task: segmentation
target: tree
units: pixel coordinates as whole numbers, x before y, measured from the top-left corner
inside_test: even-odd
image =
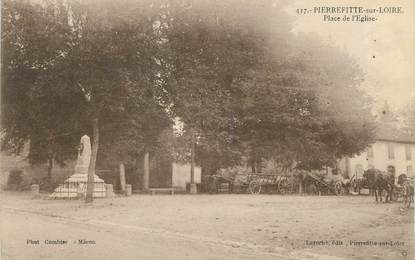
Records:
[[[24,140],[37,140],[32,136],[39,126],[47,126],[46,136],[62,135],[67,123],[72,131],[85,130],[92,134],[93,147],[88,182],[87,202],[92,202],[93,180],[99,144],[109,154],[121,162],[148,149],[164,126],[169,124],[170,118],[179,117],[185,126],[183,140],[188,140],[195,159],[210,173],[216,168],[238,163],[243,156],[249,156],[254,167],[263,158],[271,158],[290,168],[295,162],[298,167],[312,169],[333,164],[337,158],[359,152],[371,141],[372,132],[366,97],[357,87],[362,77],[359,67],[345,54],[333,47],[324,45],[318,40],[303,35],[295,36],[290,31],[291,18],[284,13],[283,6],[272,1],[266,1],[260,4],[250,1],[205,2],[188,0],[178,1],[152,1],[112,3],[104,0],[98,4],[92,1],[74,2],[47,1],[40,5],[26,2],[9,5],[5,21],[10,29],[2,35],[9,54],[5,59],[7,65],[6,92],[10,106],[5,106],[5,134],[11,146],[20,147]],[[68,122],[54,118],[52,111],[56,111],[58,115],[67,115],[68,111],[56,106],[62,100],[68,101],[72,117]],[[40,108],[28,123],[23,119],[35,110]],[[100,138],[101,134],[106,136],[104,142]],[[38,106],[42,102],[46,103],[46,107]],[[146,122],[155,123],[148,127]]]
[[[261,70],[253,71],[251,81],[255,88],[250,87],[249,81],[244,83],[245,99],[243,99],[243,119],[245,129],[241,133],[250,133],[243,138],[251,143],[251,151],[263,158],[272,157],[281,163],[289,167],[296,163],[297,167],[308,169],[318,169],[324,166],[333,166],[337,159],[359,153],[373,140],[373,118],[371,118],[369,102],[366,95],[358,89],[358,85],[362,79],[362,74],[358,66],[345,54],[330,46],[325,46],[315,39],[300,35],[298,39],[294,38],[292,43],[284,56],[271,57],[261,65]],[[307,42],[307,46],[301,46],[300,42]]]
[[[202,172],[212,172],[216,168],[209,169],[215,159],[222,158],[223,166],[234,163],[241,153],[235,148],[239,146],[235,133],[238,98],[241,92],[236,86],[235,82],[242,80],[244,75],[256,61],[259,52],[264,51],[259,47],[264,44],[261,35],[261,24],[253,24],[248,22],[247,16],[253,18],[259,14],[272,19],[275,12],[267,13],[268,7],[263,8],[247,1],[240,3],[229,1],[225,3],[205,3],[198,1],[185,1],[178,3],[171,3],[166,7],[161,25],[161,29],[166,40],[164,46],[168,55],[163,56],[162,63],[165,69],[166,87],[171,99],[171,111],[184,121],[189,142],[195,134],[197,138],[196,157],[202,165]]]
[[[154,58],[159,38],[154,32],[154,23],[157,18],[157,8],[153,8],[150,1],[135,3],[128,1],[115,4],[108,1],[97,3],[93,1],[76,2],[44,1],[42,5],[28,2],[11,4],[6,19],[12,25],[6,34],[12,57],[8,60],[6,90],[11,92],[6,99],[15,106],[16,112],[12,110],[3,110],[10,122],[7,122],[5,131],[11,143],[20,146],[23,141],[29,139],[36,129],[32,124],[16,119],[16,113],[22,114],[21,120],[30,109],[39,107],[41,99],[34,99],[31,107],[24,109],[24,103],[20,103],[20,98],[27,98],[24,93],[39,93],[47,103],[54,97],[61,97],[77,109],[75,114],[80,115],[79,120],[89,126],[83,131],[92,132],[92,152],[89,170],[86,202],[92,202],[93,180],[99,144],[100,127],[105,124],[109,125],[114,122],[100,121],[108,112],[123,113],[131,103],[140,107],[140,102],[146,98],[154,98],[153,102],[157,104],[157,73],[159,65]],[[60,121],[65,121],[68,111],[56,106],[54,111],[66,116]],[[45,115],[45,120],[57,123],[49,110]],[[14,83],[23,85],[18,93],[13,92]],[[28,73],[27,82],[19,79],[24,73]],[[72,128],[82,123],[71,122]],[[40,22],[39,27],[32,27]],[[64,128],[59,124],[58,130]],[[51,29],[54,34],[49,34]],[[18,37],[13,36],[17,32]],[[20,26],[22,20],[24,25]],[[23,30],[22,35],[18,34]]]
[[[98,150],[100,128],[99,121],[105,110],[118,111],[125,111],[128,102],[139,102],[144,89],[151,89],[155,85],[156,75],[158,65],[154,59],[158,39],[153,30],[153,24],[157,16],[152,7],[150,2],[135,3],[126,1],[122,4],[106,1],[98,3],[89,2],[78,7],[72,4],[72,23],[78,37],[76,43],[68,57],[65,68],[70,69],[64,73],[65,83],[71,82],[71,87],[82,91],[88,104],[87,114],[93,129],[92,149],[91,161],[88,173],[88,184],[86,202],[92,202],[93,184],[93,178]]]
[[[246,154],[254,165],[263,158],[274,159],[289,168],[295,163],[299,168],[315,169],[334,164],[338,158],[360,152],[371,142],[373,133],[367,97],[357,88],[363,76],[359,68],[350,57],[333,47],[324,45],[317,40],[305,35],[294,36],[290,32],[290,18],[282,12],[282,7],[270,1],[258,5],[249,1],[236,4],[231,1],[224,3],[202,3],[195,1],[186,1],[169,6],[163,23],[166,37],[166,48],[172,53],[164,59],[168,89],[172,95],[172,110],[184,123],[189,133],[197,132],[197,150],[200,159],[217,158],[231,150],[240,155]]]
[[[82,105],[78,101],[80,96],[73,92],[70,97],[58,89],[52,92],[51,89],[58,88],[52,68],[61,61],[71,45],[66,41],[72,29],[65,21],[65,15],[55,15],[57,10],[64,11],[64,6],[56,4],[55,9],[49,7],[45,8],[38,4],[29,4],[25,2],[9,1],[3,5],[2,56],[2,149],[8,149],[15,153],[19,153],[25,143],[30,141],[29,162],[33,164],[48,162],[48,178],[52,175],[53,162],[56,161],[63,165],[66,159],[71,158],[79,141],[77,137],[82,128],[82,119],[78,112]]]
[[[153,93],[148,93],[145,95],[141,95],[140,100],[130,100],[126,102],[125,108],[122,112],[116,111],[105,111],[100,119],[101,123],[101,134],[102,138],[99,159],[101,165],[114,168],[114,162],[123,165],[135,165],[138,159],[144,157],[146,153],[154,153],[159,145],[159,137],[164,130],[171,126],[171,121],[167,116],[163,108],[153,98]]]

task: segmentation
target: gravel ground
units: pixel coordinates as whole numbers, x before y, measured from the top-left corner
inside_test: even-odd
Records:
[[[59,218],[59,229],[67,229],[66,236],[76,237],[79,230],[68,228],[82,223],[89,226],[108,228],[106,235],[119,232],[127,235],[130,231],[139,234],[156,234],[163,238],[153,240],[158,241],[182,239],[190,243],[174,244],[178,258],[194,259],[194,255],[188,254],[180,256],[180,252],[193,252],[195,248],[206,246],[205,251],[198,249],[201,254],[199,259],[239,259],[244,257],[262,259],[269,257],[275,260],[287,255],[289,259],[384,259],[414,259],[414,213],[413,208],[402,211],[400,203],[375,203],[373,198],[366,196],[291,196],[269,195],[136,195],[129,197],[118,197],[110,199],[96,199],[92,205],[85,205],[82,201],[72,200],[52,200],[45,198],[32,199],[28,193],[2,193],[0,196],[2,211],[2,229],[13,224],[5,223],[4,219],[10,218],[10,214],[24,215],[29,214],[33,220],[35,215],[44,217],[39,222],[45,222],[45,218]],[[38,224],[43,226],[44,234],[51,232],[47,225]],[[25,250],[26,245],[22,242],[21,247],[14,245],[14,249]],[[105,245],[104,241],[94,246],[95,250]],[[165,258],[160,256],[148,254],[149,258]],[[8,241],[3,233],[1,241]],[[21,233],[24,237],[24,228],[20,227]],[[36,225],[36,221],[30,221],[32,225]],[[224,251],[220,256],[214,254]],[[385,245],[373,245],[380,242]],[[8,251],[3,245],[2,251]],[[230,247],[231,251],[223,250]],[[147,236],[139,238],[145,240]]]

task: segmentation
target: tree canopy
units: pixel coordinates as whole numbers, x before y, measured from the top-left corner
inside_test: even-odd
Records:
[[[75,150],[80,134],[85,132],[93,135],[93,157],[97,156],[99,143],[101,157],[127,161],[156,144],[163,129],[171,126],[173,118],[178,117],[185,125],[182,140],[196,142],[196,157],[203,168],[212,169],[240,163],[242,157],[248,157],[255,164],[262,158],[273,159],[284,165],[312,169],[334,164],[336,159],[362,151],[372,140],[372,127],[367,96],[358,87],[363,78],[360,68],[347,54],[308,35],[294,35],[291,31],[292,19],[285,13],[283,4],[272,1],[242,1],[210,2],[189,0],[179,1],[138,1],[99,1],[43,1],[39,3],[12,1],[4,3],[2,42],[2,113],[3,147],[18,152],[24,142],[30,140],[33,145],[31,156],[41,162],[51,150],[55,157],[64,159]],[[91,165],[93,171],[96,163],[94,158]]]
[[[211,162],[218,167],[239,161],[231,160],[236,155],[247,155],[254,163],[263,158],[275,159],[282,164],[291,165],[295,162],[298,167],[312,169],[335,164],[336,159],[359,152],[370,143],[373,132],[372,119],[370,115],[368,97],[357,87],[363,78],[360,68],[348,55],[331,46],[322,44],[319,40],[307,35],[293,35],[290,31],[291,19],[282,11],[284,7],[272,1],[265,1],[260,5],[251,1],[218,3],[212,4],[195,1],[185,1],[170,7],[165,19],[166,47],[172,54],[166,58],[167,76],[167,89],[172,89],[172,109],[182,120],[187,128],[199,133],[198,150],[200,160],[212,157]]]
[[[68,49],[69,43],[66,41],[71,29],[65,21],[65,17],[52,14],[55,9],[45,8],[39,5],[16,1],[4,3],[2,19],[2,108],[2,149],[8,149],[15,153],[19,153],[26,141],[30,141],[29,163],[43,163],[52,158],[63,165],[67,158],[73,158],[82,128],[82,117],[80,113],[82,105],[78,93],[65,92],[56,85],[55,65],[60,63]],[[63,7],[58,5],[56,10]]]
[[[30,140],[33,145],[33,156],[43,157],[38,151],[42,146],[35,140],[50,140],[40,133],[52,133],[52,136],[60,136],[69,131],[70,135],[79,140],[80,132],[87,133],[93,136],[93,149],[90,172],[94,172],[99,141],[99,129],[107,129],[104,141],[115,150],[118,158],[124,156],[133,149],[140,150],[144,139],[157,136],[170,120],[163,113],[163,109],[158,101],[157,78],[159,65],[155,59],[159,37],[154,33],[153,24],[158,15],[153,11],[151,1],[135,2],[126,1],[122,4],[105,1],[98,3],[91,1],[44,1],[40,3],[20,2],[6,2],[4,8],[3,24],[7,25],[2,33],[3,53],[8,53],[3,60],[2,72],[5,76],[2,91],[4,119],[2,125],[4,132],[4,144],[18,151],[25,141]],[[150,127],[136,127],[150,118],[154,119]],[[115,131],[114,124],[118,125],[121,130]],[[131,134],[131,129],[143,132]],[[72,147],[66,146],[64,150],[70,152]],[[42,132],[38,131],[39,127],[46,129]]]

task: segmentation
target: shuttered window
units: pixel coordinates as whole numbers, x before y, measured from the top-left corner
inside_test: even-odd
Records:
[[[413,174],[413,170],[412,166],[407,166],[407,175],[411,175],[410,176]]]
[[[412,160],[412,155],[411,146],[409,145],[405,145],[405,148],[406,160]]]
[[[390,159],[394,159],[395,157],[394,145],[392,143],[388,143],[388,158]]]
[[[373,158],[374,154],[373,156],[373,146],[369,146],[367,150],[367,155],[369,158]]]

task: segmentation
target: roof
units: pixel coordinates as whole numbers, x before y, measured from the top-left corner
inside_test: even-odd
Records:
[[[403,131],[398,129],[398,128],[386,123],[378,123],[376,131],[376,132],[375,140],[388,141],[403,143],[411,143],[415,144],[415,136],[413,136]]]

